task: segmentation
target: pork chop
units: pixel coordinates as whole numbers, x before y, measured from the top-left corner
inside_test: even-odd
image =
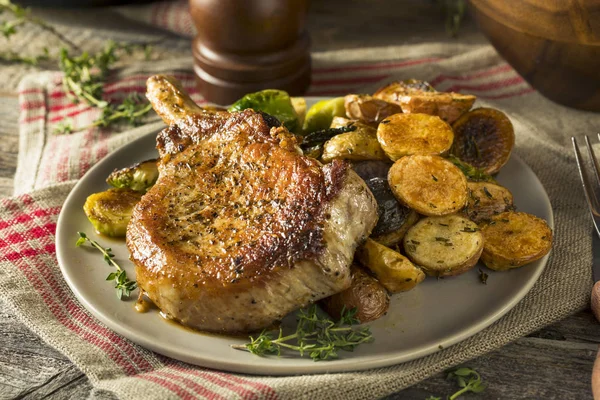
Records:
[[[255,331],[269,326],[292,311],[347,288],[351,281],[349,269],[356,248],[370,233],[377,221],[377,208],[375,200],[364,182],[343,162],[335,161],[324,166],[314,159],[302,155],[295,137],[282,127],[272,126],[272,119],[252,110],[233,113],[203,110],[192,101],[173,78],[155,75],[149,79],[147,95],[155,109],[169,126],[158,135],[157,144],[160,156],[158,180],[137,205],[127,231],[127,245],[136,268],[138,286],[167,316],[195,329],[226,333]]]

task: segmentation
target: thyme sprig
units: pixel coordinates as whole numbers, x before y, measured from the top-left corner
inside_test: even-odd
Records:
[[[103,49],[94,54],[83,51],[71,41],[42,19],[32,16],[29,9],[14,4],[9,0],[0,0],[0,14],[9,13],[12,19],[0,22],[0,34],[7,39],[17,33],[19,27],[27,23],[36,25],[58,38],[68,46],[60,48],[57,61],[59,69],[63,72],[62,85],[67,96],[74,103],[85,103],[91,106],[102,110],[100,117],[90,125],[76,129],[71,121],[63,121],[55,128],[54,133],[71,133],[75,131],[95,127],[106,127],[118,122],[125,121],[134,126],[139,124],[143,116],[151,110],[151,106],[140,95],[129,96],[120,103],[107,101],[103,97],[103,86],[111,69],[124,53],[131,54],[138,49],[143,50],[147,60],[150,56],[151,48],[150,44],[126,44],[109,41]],[[43,53],[37,56],[23,56],[16,51],[0,52],[0,61],[22,63],[36,66],[41,61],[53,59],[46,48]],[[73,51],[77,51],[78,55],[72,55]]]
[[[48,32],[73,49],[79,50],[79,47],[66,37],[59,32],[52,26],[47,23],[42,19],[32,16],[30,10],[14,4],[9,0],[0,0],[0,14],[4,14],[6,12],[12,15],[13,19],[0,23],[0,32],[4,37],[8,39],[13,35],[17,33],[17,27],[29,23],[36,25]],[[16,60],[7,60],[11,62]]]
[[[131,292],[137,288],[137,282],[130,280],[127,276],[126,271],[119,266],[114,259],[114,255],[111,248],[105,248],[96,241],[91,239],[83,232],[78,232],[79,237],[76,243],[77,248],[81,246],[87,241],[93,247],[100,251],[103,255],[104,261],[110,266],[114,267],[116,271],[109,274],[106,279],[108,281],[115,281],[115,287],[118,299],[123,300],[124,297],[129,297]]]
[[[83,130],[95,127],[107,127],[115,123],[124,121],[134,126],[139,125],[142,119],[153,107],[138,93],[133,93],[128,96],[120,103],[115,104],[103,99],[103,87],[106,76],[110,71],[110,67],[117,61],[123,52],[129,53],[137,46],[125,44],[118,44],[110,40],[104,49],[92,56],[86,52],[78,56],[70,56],[68,51],[64,48],[61,49],[59,63],[64,75],[62,82],[65,93],[75,103],[84,102],[93,107],[102,109],[101,115],[92,124],[75,129],[72,122],[64,121],[56,127],[55,133],[70,133],[76,130]],[[147,52],[147,46],[143,46]]]
[[[455,380],[458,385],[461,389],[449,397],[449,400],[454,400],[463,394],[468,392],[479,393],[483,392],[487,388],[487,384],[483,382],[479,373],[473,369],[466,367],[460,367],[448,372],[447,377],[448,380]]]
[[[447,400],[454,400],[458,398],[462,395],[468,392],[479,393],[483,392],[487,387],[487,383],[484,383],[479,373],[473,369],[466,367],[460,367],[449,371],[448,370],[446,380],[454,380],[461,389],[451,395],[446,397]],[[442,400],[442,398],[432,395],[425,400]]]
[[[281,327],[278,336],[275,337],[265,330],[256,338],[250,337],[250,342],[243,345],[231,345],[236,349],[245,350],[259,356],[263,356],[275,354],[280,357],[282,350],[297,352],[302,358],[307,354],[315,361],[334,359],[338,357],[338,350],[351,351],[360,344],[373,341],[373,337],[368,327],[355,328],[351,326],[359,322],[355,317],[357,311],[356,308],[342,311],[340,320],[336,322],[318,313],[316,305],[311,306],[298,312],[298,320],[295,332],[284,336]]]

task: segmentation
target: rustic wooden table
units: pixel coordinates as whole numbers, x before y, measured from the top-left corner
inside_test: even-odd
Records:
[[[590,374],[600,340],[600,327],[589,310],[585,310],[488,354],[464,363],[480,372],[489,387],[482,395],[465,395],[465,398],[508,399],[591,399]],[[67,358],[53,349],[23,325],[6,306],[0,302],[0,399],[18,398],[23,399],[70,399],[87,397],[91,388],[90,382]],[[309,23],[314,49],[321,50],[358,47],[366,43],[377,43],[381,46],[397,43],[396,23],[389,13],[389,6],[399,3],[383,0],[378,0],[373,7],[366,7],[362,2],[337,0],[319,4],[313,3]],[[0,196],[11,196],[13,187],[13,181],[18,155],[18,102],[14,90],[0,91]],[[435,13],[432,5],[409,1],[413,5],[409,11],[402,11],[402,7],[395,7],[398,13],[406,13],[405,23],[416,32],[413,36],[404,38],[406,42],[415,42],[433,37],[437,40],[455,41],[445,36],[440,15]],[[440,373],[388,398],[391,399],[425,399],[432,395],[443,397],[456,391],[456,385],[445,380],[445,373]],[[465,43],[486,44],[485,40],[471,23],[466,23],[458,40]],[[381,25],[368,33],[356,29],[356,22],[364,18],[364,13],[370,13],[371,18],[379,18]],[[106,11],[93,13],[96,22],[104,17],[108,24],[116,25],[120,20]],[[86,13],[82,12],[76,22],[85,26]],[[49,16],[60,21],[61,12],[51,12]],[[135,28],[129,23],[126,28],[131,31]]]

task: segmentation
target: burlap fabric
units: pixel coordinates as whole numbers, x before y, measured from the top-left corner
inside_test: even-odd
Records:
[[[96,118],[97,110],[69,104],[59,86],[60,74],[42,73],[27,76],[20,84],[20,152],[14,197],[0,202],[0,296],[21,320],[44,340],[70,358],[90,379],[94,386],[92,396],[110,392],[122,399],[146,398],[151,399],[184,398],[360,399],[380,397],[411,385],[437,372],[488,352],[585,307],[591,287],[591,226],[579,185],[569,140],[570,135],[596,132],[600,123],[600,115],[571,110],[549,102],[531,88],[486,45],[450,58],[447,49],[429,45],[346,52],[314,53],[315,69],[309,94],[329,95],[372,90],[385,81],[412,77],[430,80],[438,89],[473,93],[487,104],[505,111],[514,123],[517,137],[516,152],[537,174],[549,194],[555,215],[555,243],[548,266],[532,290],[514,309],[492,326],[456,345],[419,360],[366,372],[280,377],[268,377],[226,373],[193,366],[152,353],[113,333],[95,319],[78,303],[63,280],[56,261],[54,235],[61,205],[77,179],[98,160],[124,143],[154,130],[156,122],[117,134],[105,131],[89,130],[66,136],[52,134],[53,130],[63,117],[70,116],[79,127]],[[194,88],[189,57],[170,61],[135,64],[113,76],[106,90],[109,96],[122,96],[133,91],[143,92],[145,79],[150,73],[167,72],[177,75],[198,102],[202,100]]]

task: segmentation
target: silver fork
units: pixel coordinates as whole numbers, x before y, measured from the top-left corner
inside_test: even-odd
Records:
[[[583,162],[578,144],[575,137],[572,137],[572,141],[577,164],[579,171],[585,195],[597,234],[600,235],[600,220],[599,205],[600,201],[599,197],[600,189],[600,166],[592,148],[589,138],[585,136],[586,145],[593,168],[596,180],[594,186],[590,182],[589,174]],[[593,277],[595,282],[591,294],[591,308],[596,319],[600,322],[600,277],[598,273],[598,265],[599,261],[597,256],[598,248],[600,244],[598,237],[592,237],[592,250],[593,256],[592,265]],[[596,356],[591,379],[593,396],[595,400],[600,399],[600,350]],[[600,141],[600,133],[598,137]]]
[[[585,195],[595,228],[598,235],[600,236],[600,201],[597,195],[600,189],[600,165],[595,155],[588,136],[585,136],[585,141],[588,153],[593,166],[594,174],[596,179],[595,186],[596,190],[590,183],[588,173],[584,164],[576,138],[572,136],[572,140],[575,156]],[[597,135],[600,141],[600,134]]]

